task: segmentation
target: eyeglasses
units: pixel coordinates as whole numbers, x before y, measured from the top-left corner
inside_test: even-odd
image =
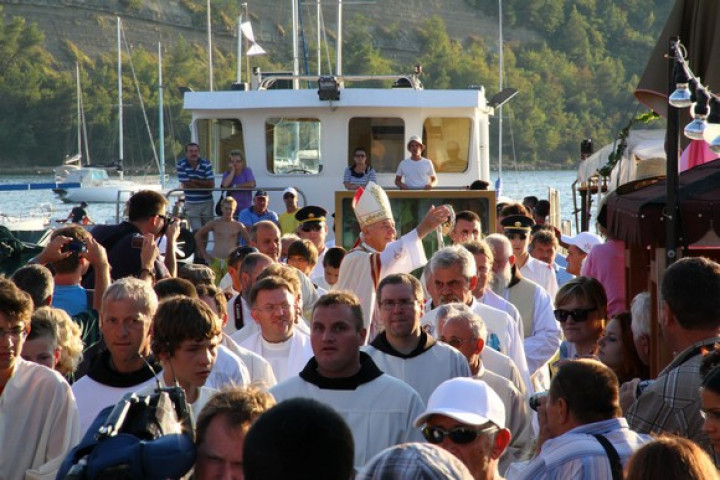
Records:
[[[573,320],[579,322],[583,322],[587,320],[590,313],[597,310],[596,308],[579,308],[571,310],[559,309],[554,310],[554,315],[557,320],[562,323],[566,322],[569,316],[572,316]]]
[[[362,158],[366,157],[366,154],[362,153],[358,153],[354,154],[354,157],[362,157]]]
[[[521,240],[525,240],[527,239],[527,235],[526,234],[514,233],[509,233],[505,235],[507,236],[506,237],[511,240],[519,239]]]
[[[443,336],[439,336],[438,340],[451,346],[455,348],[459,348],[464,343],[476,342],[477,340],[476,338],[472,338],[463,340],[456,337],[447,338]]]
[[[423,435],[428,442],[434,444],[441,444],[445,438],[449,438],[454,444],[468,444],[475,440],[481,434],[486,434],[491,433],[498,428],[494,425],[488,425],[476,428],[459,426],[448,430],[440,427],[426,425],[422,431]]]
[[[380,306],[382,310],[390,311],[394,310],[396,306],[400,307],[403,310],[412,306],[414,306],[417,302],[416,300],[408,299],[402,299],[397,301],[391,300],[387,300],[380,302]]]
[[[314,224],[303,224],[300,229],[304,232],[319,231],[322,229],[322,226],[318,223]]]
[[[253,310],[255,310],[267,313],[273,313],[278,310],[283,313],[288,312],[294,307],[288,303],[284,303],[275,305],[271,304],[267,304],[261,307],[254,307]]]
[[[16,339],[20,338],[21,336],[24,337],[27,332],[24,324],[19,326],[13,327],[9,329],[0,329],[0,338],[4,338],[7,336],[11,338]]]

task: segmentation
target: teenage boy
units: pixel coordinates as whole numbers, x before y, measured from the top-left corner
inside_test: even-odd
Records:
[[[318,260],[318,252],[316,246],[309,240],[306,239],[293,242],[288,248],[287,264],[296,268],[309,277],[315,266]]]
[[[182,297],[174,297],[162,302],[152,322],[151,347],[153,353],[159,360],[163,368],[159,380],[163,386],[179,385],[184,391],[194,419],[196,419],[201,409],[216,391],[203,385],[210,374],[217,358],[217,349],[221,339],[222,327],[221,321],[204,302],[196,298]],[[151,393],[156,386],[152,385],[138,392],[144,394]]]

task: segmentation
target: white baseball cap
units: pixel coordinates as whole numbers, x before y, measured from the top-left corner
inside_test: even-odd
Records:
[[[429,398],[426,411],[417,418],[414,423],[415,427],[419,427],[426,423],[427,419],[434,414],[443,415],[465,424],[473,426],[480,426],[490,422],[501,428],[505,428],[506,422],[506,414],[503,402],[496,392],[482,380],[461,377],[457,377],[441,383],[433,392]]]
[[[576,246],[585,253],[589,253],[592,247],[603,243],[603,239],[599,235],[589,232],[579,232],[576,236],[572,237],[564,235],[561,235],[561,241],[566,244]]]
[[[284,198],[285,194],[290,193],[297,198],[298,197],[298,193],[296,189],[293,187],[288,187],[283,190],[282,195]]]

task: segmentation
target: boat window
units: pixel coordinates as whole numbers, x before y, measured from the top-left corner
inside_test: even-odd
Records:
[[[234,149],[238,149],[245,153],[242,123],[237,119],[201,119],[197,121],[198,143],[200,147],[200,156],[211,160],[215,172],[222,172],[228,169],[229,152]]]
[[[471,131],[472,125],[471,119],[467,118],[435,117],[430,117],[425,120],[423,127],[423,138],[426,144],[426,149],[423,155],[432,160],[437,172],[452,173],[459,173],[467,171],[470,148]]]
[[[405,131],[404,121],[399,118],[371,117],[357,117],[351,119],[349,123],[348,142],[348,152],[347,156],[349,165],[353,162],[352,155],[356,147],[363,147],[370,155],[370,164],[378,173],[396,173],[399,162],[407,156],[404,145]]]
[[[321,143],[321,135],[320,120],[313,118],[271,118],[266,121],[266,137],[267,169],[270,174],[288,174],[292,175],[317,174],[322,170]]]

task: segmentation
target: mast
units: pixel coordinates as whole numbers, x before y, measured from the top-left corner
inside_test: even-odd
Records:
[[[78,155],[82,155],[82,122],[81,103],[81,99],[79,63],[76,61],[76,89],[77,111],[77,151]],[[82,166],[82,156],[80,159],[80,163]]]
[[[236,45],[237,53],[236,80],[237,84],[238,83],[242,82],[242,60],[243,62],[242,53],[242,31],[243,11],[242,7],[248,5],[245,3],[243,3],[240,10],[240,13],[237,20],[237,47]]]
[[[338,0],[337,28],[337,36],[336,59],[336,75],[339,82],[342,75],[342,29],[342,15],[343,5],[342,0]]]
[[[292,6],[292,13],[293,47],[293,76],[297,77],[299,74],[299,52],[298,39],[299,31],[298,24],[299,20],[298,15],[298,0],[291,0]],[[299,89],[299,80],[295,77],[293,80],[293,89]]]
[[[164,191],[166,187],[165,182],[165,155],[164,132],[163,92],[162,61],[162,49],[160,41],[158,44],[158,120],[159,124],[158,128],[159,136],[159,169],[161,189]]]
[[[499,195],[502,185],[502,166],[503,158],[502,160],[503,144],[503,125],[502,106],[498,106],[498,113],[499,117],[498,130],[498,185],[496,189]],[[502,0],[498,0],[499,6],[499,88],[498,92],[503,91],[503,24],[502,19],[503,15],[502,8]]]
[[[117,168],[121,180],[123,177],[123,172],[124,154],[123,145],[124,141],[123,134],[123,117],[122,68],[121,30],[122,26],[121,17],[117,17],[117,54],[118,90],[118,116],[119,150],[119,155]]]
[[[209,66],[208,70],[209,78],[209,90],[210,92],[214,91],[213,72],[213,64],[212,41],[211,16],[210,0],[207,0],[207,32],[208,54],[208,62]]]

